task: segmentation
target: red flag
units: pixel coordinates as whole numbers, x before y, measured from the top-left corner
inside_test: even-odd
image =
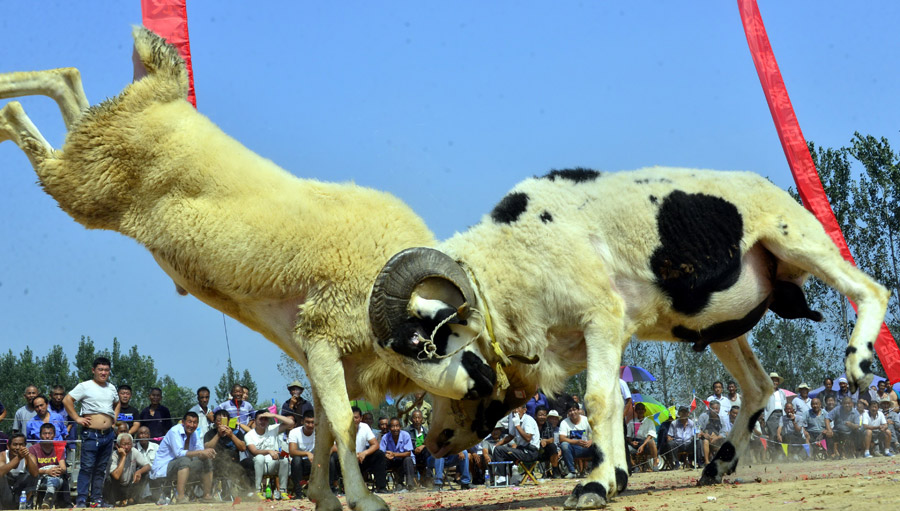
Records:
[[[189,85],[188,99],[196,109],[196,104],[189,39],[186,6],[186,0],[141,0],[143,22],[144,26],[164,38],[169,44],[173,44],[178,50],[185,62],[188,75]]]
[[[54,441],[53,444],[54,449],[54,453],[58,461],[59,460],[64,460],[66,451],[66,441]]]
[[[800,196],[804,206],[814,214],[837,246],[845,259],[855,265],[854,261],[828,201],[794,111],[766,32],[756,0],[737,0],[748,45],[780,139]],[[875,342],[875,349],[890,381],[900,382],[900,349],[886,325],[882,324],[881,330]],[[855,310],[857,305],[851,301]]]
[[[767,449],[767,440],[764,438],[760,438],[760,440],[762,444],[764,450]]]
[[[697,405],[696,401],[697,401],[695,396],[694,396],[690,405],[690,411],[692,412],[696,409]]]

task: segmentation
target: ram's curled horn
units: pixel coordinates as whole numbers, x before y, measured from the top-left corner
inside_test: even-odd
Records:
[[[442,302],[456,309],[459,320],[466,319],[475,300],[475,294],[468,277],[460,265],[446,254],[433,249],[422,247],[414,247],[402,251],[394,255],[385,265],[375,280],[373,287],[369,308],[370,320],[375,336],[382,345],[389,340],[395,328],[414,316],[409,304],[417,298]]]

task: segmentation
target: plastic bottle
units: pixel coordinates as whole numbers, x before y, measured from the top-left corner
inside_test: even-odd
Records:
[[[26,491],[22,491],[19,498],[19,509],[23,510],[28,508],[27,507],[27,496]]]
[[[490,479],[489,470],[486,469],[484,474],[485,486],[487,488],[491,487],[490,486]]]
[[[272,499],[273,495],[272,491],[271,486],[267,486],[265,490],[265,497],[268,501],[268,499]]]

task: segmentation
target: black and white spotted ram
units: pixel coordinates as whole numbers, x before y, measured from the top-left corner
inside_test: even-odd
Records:
[[[486,366],[470,354],[469,374],[483,374],[483,385],[494,385],[492,397],[455,400],[437,398],[428,446],[437,457],[474,445],[515,403],[527,400],[538,386],[551,392],[561,390],[568,376],[588,368],[586,400],[594,433],[595,467],[585,483],[576,486],[565,507],[585,509],[600,507],[627,485],[622,419],[623,405],[616,379],[623,351],[633,334],[640,339],[688,342],[699,352],[709,345],[744,390],[744,405],[728,440],[702,475],[701,484],[715,483],[734,469],[748,442],[751,428],[772,392],[771,381],[750,348],[746,334],[768,310],[784,318],[822,319],[809,308],[800,286],[811,273],[859,304],[858,320],[847,351],[846,370],[852,386],[867,386],[874,342],[885,314],[888,292],[843,259],[816,219],[783,191],[754,173],[665,168],[653,168],[631,172],[603,173],[582,169],[558,171],[520,183],[477,225],[432,249],[411,249],[396,255],[379,276],[370,301],[370,313],[381,350],[395,353],[395,365],[423,366],[436,357],[449,355],[471,342],[493,366]],[[443,313],[429,301],[437,298],[447,304]],[[489,331],[496,338],[498,350],[491,345]],[[429,344],[434,356],[423,350]]]

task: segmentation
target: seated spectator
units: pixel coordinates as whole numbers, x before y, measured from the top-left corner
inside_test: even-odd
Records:
[[[358,407],[352,406],[353,420],[357,427],[356,441],[356,449],[357,459],[362,473],[371,472],[374,476],[376,487],[375,493],[387,493],[386,482],[386,461],[385,454],[380,450],[374,434],[369,426],[362,422],[362,412]],[[340,472],[337,453],[333,450],[330,461],[332,484],[333,486]]]
[[[830,413],[837,405],[836,397],[833,395],[825,398],[824,402],[824,409],[826,413]]]
[[[540,448],[538,460],[549,463],[550,469],[543,474],[543,478],[563,477],[559,470],[559,463],[560,453],[555,441],[554,428],[548,420],[549,411],[545,406],[541,405],[536,408],[534,417],[540,432]]]
[[[65,444],[58,439],[58,445],[53,444],[58,432],[54,425],[49,423],[43,423],[40,428],[40,441],[30,446],[29,453],[35,458],[38,469],[37,479],[34,490],[45,490],[44,496],[40,505],[41,509],[55,508],[58,496],[57,491],[63,496],[67,508],[69,503],[68,481],[65,457]]]
[[[696,425],[696,427],[699,431],[703,431],[706,427],[709,421],[711,416],[717,416],[722,424],[727,421],[727,413],[722,412],[721,407],[721,403],[717,401],[710,401],[707,411],[703,412],[698,418]],[[728,405],[730,410],[731,403],[729,403]]]
[[[28,385],[25,389],[23,396],[24,396],[26,404],[18,409],[15,414],[12,428],[12,432],[19,432],[25,434],[27,423],[37,414],[32,405],[33,399],[40,393],[37,387],[33,385]]]
[[[291,457],[291,479],[295,488],[294,499],[302,498],[303,494],[301,489],[304,481],[308,481],[311,474],[311,465],[314,459],[315,439],[315,419],[313,410],[307,410],[302,417],[302,422],[291,430],[288,436],[289,447],[288,451]]]
[[[811,401],[811,408],[801,420],[807,433],[809,443],[815,444],[825,439],[826,444],[832,443],[833,434],[830,425],[826,419],[827,413],[822,409],[821,400],[815,397]]]
[[[441,491],[443,484],[444,467],[455,467],[460,475],[459,483],[461,489],[466,490],[471,489],[471,477],[469,469],[468,458],[466,450],[457,454],[453,454],[440,458],[430,458],[429,464],[433,464],[434,472],[434,491]]]
[[[185,490],[189,478],[200,479],[203,491],[202,502],[215,502],[211,495],[212,485],[212,468],[211,459],[215,457],[215,450],[211,448],[204,448],[202,441],[196,433],[199,422],[196,412],[186,412],[181,423],[171,428],[165,435],[159,445],[159,449],[153,462],[150,475],[150,479],[164,479],[168,481],[175,480],[176,495],[172,502],[179,504],[188,502],[189,498]]]
[[[254,411],[253,406],[248,402],[244,400],[244,389],[239,383],[235,383],[231,389],[231,399],[220,404],[214,409],[214,412],[221,410],[227,411],[231,419],[236,419],[236,424],[233,429],[238,429],[238,425],[247,425],[253,417]]]
[[[399,403],[398,408],[399,415],[407,428],[412,427],[412,414],[417,411],[422,415],[422,425],[426,428],[429,426],[432,407],[425,399],[426,392],[420,390],[415,392],[413,396],[405,398]]]
[[[206,433],[211,429],[210,421],[212,420],[213,412],[209,407],[210,395],[210,391],[206,386],[202,386],[196,391],[197,404],[188,410],[197,413],[199,419],[199,423],[197,431],[201,438],[205,437]]]
[[[22,491],[28,491],[34,485],[35,479],[39,473],[36,458],[31,454],[26,446],[25,437],[23,433],[13,433],[9,438],[8,450],[0,452],[0,506],[4,509],[14,509],[18,507],[19,497]]]
[[[225,496],[235,497],[243,493],[244,489],[248,488],[250,484],[243,468],[239,463],[241,453],[246,451],[246,445],[244,441],[244,433],[241,429],[233,430],[229,425],[230,416],[226,410],[218,410],[213,417],[213,426],[203,436],[203,442],[204,448],[211,448],[215,450],[215,456],[212,461],[213,476],[228,481],[229,487],[224,489]]]
[[[657,428],[657,436],[658,442],[657,449],[660,457],[663,461],[664,467],[667,460],[670,466],[675,466],[675,458],[668,443],[668,435],[671,427],[674,421],[674,416],[667,413],[665,417]]]
[[[701,442],[702,450],[704,458],[704,465],[709,464],[711,455],[714,456],[718,449],[725,441],[728,430],[730,425],[730,421],[723,421],[719,413],[719,403],[713,400],[710,404],[706,422],[698,434],[698,438]],[[729,402],[729,408],[731,407]]]
[[[565,478],[570,479],[577,477],[576,469],[574,461],[577,458],[592,457],[590,450],[592,446],[592,430],[588,420],[581,412],[577,402],[571,401],[567,404],[567,418],[560,424],[559,433],[559,438],[562,455],[568,472]]]
[[[385,434],[391,433],[390,432],[389,422],[388,418],[383,417],[379,417],[378,422],[378,431],[374,431],[376,438],[380,445],[381,440]]]
[[[787,403],[784,408],[780,423],[776,431],[776,439],[779,443],[788,444],[788,452],[793,451],[796,459],[799,446],[805,443],[809,443],[803,428],[803,417],[798,417],[795,411],[792,403]]]
[[[856,457],[857,451],[857,442],[860,438],[861,430],[860,422],[861,418],[857,411],[854,409],[852,400],[849,396],[845,396],[842,400],[840,407],[835,407],[827,418],[834,433],[836,455],[842,459],[852,456]]]
[[[294,419],[262,409],[257,412],[253,428],[244,435],[244,440],[248,453],[252,460],[254,472],[254,487],[258,491],[262,491],[262,480],[264,475],[277,475],[279,487],[273,493],[273,499],[281,500],[282,494],[286,494],[286,488],[290,467],[290,459],[281,456],[281,448],[280,439],[282,434],[294,427]],[[280,420],[280,424],[270,424],[271,417]]]
[[[892,434],[886,418],[881,411],[878,403],[872,402],[869,406],[869,411],[862,416],[861,426],[864,434],[863,440],[864,458],[872,457],[870,451],[874,451],[874,443],[877,441],[882,448],[885,456],[893,456],[890,447],[892,439]]]
[[[70,421],[68,414],[63,403],[66,392],[65,388],[61,385],[54,385],[51,389],[49,404],[49,410],[62,416],[66,426],[65,439],[70,441],[67,448],[71,450],[70,454],[74,455],[75,443],[74,421]],[[67,463],[71,462],[67,454]],[[0,416],[1,421],[3,416]]]
[[[139,419],[141,412],[130,403],[133,396],[133,392],[130,385],[124,384],[117,387],[120,406],[119,412],[116,420],[127,424],[127,432],[134,436],[141,425]]]
[[[471,484],[476,486],[485,484],[485,479],[484,475],[487,469],[487,467],[482,452],[482,442],[478,442],[467,450],[469,469],[471,477]]]
[[[849,385],[847,379],[844,377],[840,377],[838,380],[839,389],[836,393],[835,398],[837,403],[843,404],[843,397],[850,397],[852,404],[856,402],[858,393],[851,393],[849,389]]]
[[[114,427],[116,435],[117,436],[121,433],[128,433],[130,428],[129,429],[128,423],[127,423],[123,421],[119,421],[115,423]]]
[[[154,461],[159,448],[159,444],[150,441],[150,432],[148,426],[139,427],[134,448],[143,454],[150,464],[152,465]]]
[[[35,414],[28,422],[25,429],[26,437],[26,441],[36,441],[41,439],[41,429],[44,424],[49,424],[55,427],[54,436],[50,439],[60,441],[64,440],[68,431],[63,416],[49,410],[49,404],[47,399],[44,395],[40,394],[33,398],[32,404]]]
[[[887,380],[880,380],[877,385],[877,395],[880,402],[887,398],[890,404],[889,410],[896,412],[900,412],[900,403],[898,403],[898,398],[897,394],[888,384]]]
[[[424,484],[427,468],[427,461],[431,454],[424,445],[425,439],[428,433],[428,429],[424,424],[424,420],[423,415],[420,410],[413,410],[410,415],[411,424],[407,429],[414,445],[414,449],[413,453],[420,480]]]
[[[835,404],[837,401],[837,394],[835,390],[833,390],[833,379],[830,377],[825,377],[823,381],[823,390],[815,397],[818,397],[824,405],[827,412],[831,411],[827,408],[828,402],[828,397],[831,397],[835,399]]]
[[[370,412],[365,412],[362,417],[362,422],[367,424],[370,428],[373,428],[373,434],[374,432],[374,417],[372,413]]]
[[[172,420],[168,408],[161,404],[162,396],[161,389],[155,387],[150,389],[148,397],[149,397],[150,404],[141,411],[139,417],[140,422],[149,428],[152,440],[165,436],[172,427]]]
[[[493,459],[498,462],[507,461],[530,463],[537,460],[539,456],[540,442],[540,432],[536,422],[531,416],[527,415],[525,406],[521,405],[513,410],[507,418],[508,422],[506,436],[494,448]],[[514,473],[514,480],[510,482],[517,485],[521,476]]]
[[[412,452],[414,448],[409,433],[402,430],[399,418],[390,418],[389,425],[389,432],[381,437],[380,449],[384,454],[386,461],[386,469],[394,472],[395,474],[399,472],[403,474],[405,483],[400,483],[395,486],[395,492],[398,485],[403,493],[415,487],[415,458]],[[435,475],[435,485],[439,477]],[[402,480],[395,477],[395,481]]]
[[[857,412],[861,417],[867,413],[869,406],[869,400],[863,397],[858,399],[855,403]]]
[[[694,457],[693,444],[696,433],[693,421],[689,419],[689,410],[687,406],[681,406],[678,410],[676,419],[669,428],[667,439],[668,444],[666,448],[673,453],[675,459],[678,460],[683,455],[687,459],[686,463],[692,463]]]
[[[535,394],[526,404],[526,413],[536,419],[536,415],[538,407],[543,407],[549,410],[549,402],[547,398],[539,389]]]
[[[626,431],[626,442],[630,455],[637,455],[645,453],[652,459],[651,470],[655,471],[662,468],[662,463],[658,456],[658,452],[656,442],[657,433],[655,423],[651,417],[647,416],[645,404],[639,402],[635,405],[634,418],[630,424]]]
[[[879,401],[880,408],[888,424],[888,428],[891,432],[892,445],[895,453],[898,451],[898,444],[900,444],[900,437],[898,437],[898,432],[900,432],[900,414],[891,409],[893,402],[888,398],[882,398],[880,402]]]
[[[288,400],[284,402],[281,408],[281,415],[293,418],[295,425],[302,423],[306,412],[313,412],[313,405],[302,397],[303,385],[298,379],[288,384],[287,389],[291,396]]]
[[[811,399],[809,396],[810,386],[806,383],[801,383],[797,388],[798,395],[794,397],[791,402],[798,417],[801,416],[805,416],[811,407]]]
[[[105,500],[121,507],[127,505],[133,504],[139,501],[148,485],[149,477],[144,477],[150,472],[151,462],[139,451],[134,449],[134,440],[130,433],[122,432],[117,435],[116,448],[112,454],[109,469],[109,478],[104,487]]]

